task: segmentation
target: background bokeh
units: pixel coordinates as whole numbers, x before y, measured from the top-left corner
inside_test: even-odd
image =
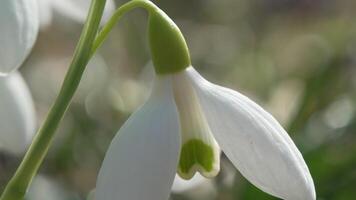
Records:
[[[155,2],[178,24],[186,38],[191,52],[192,62],[196,69],[211,81],[240,91],[257,102],[274,115],[287,130],[303,154],[314,179],[318,200],[349,200],[356,199],[356,25],[356,1],[350,0],[198,0],[161,0]],[[153,71],[147,44],[146,31],[147,14],[142,10],[135,10],[123,18],[110,35],[88,66],[76,95],[61,124],[51,149],[30,191],[27,199],[66,199],[75,200],[86,199],[87,195],[95,186],[96,176],[106,150],[111,140],[123,123],[136,108],[143,103],[148,94]],[[30,87],[35,102],[39,125],[43,121],[58,92],[69,63],[81,30],[82,25],[63,16],[55,15],[52,24],[41,31],[33,51],[20,70]],[[246,181],[223,155],[221,173],[214,179],[196,188],[180,193],[172,194],[171,200],[265,200],[274,198],[262,192]],[[19,163],[22,157],[0,153],[0,187],[1,191]],[[116,0],[117,5],[121,5],[123,1]]]

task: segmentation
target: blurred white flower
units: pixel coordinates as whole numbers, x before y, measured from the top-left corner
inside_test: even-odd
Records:
[[[18,72],[14,72],[5,77],[0,77],[0,146],[0,150],[6,151],[14,154],[21,153],[24,151],[31,140],[35,132],[36,123],[35,122],[35,114],[34,107],[31,95],[29,90],[26,84],[21,76]]]
[[[351,98],[347,96],[342,96],[331,104],[326,110],[324,116],[323,114],[323,119],[328,126],[332,128],[336,129],[344,127],[350,123],[354,115],[355,109],[354,103],[352,99],[353,98]]]
[[[37,0],[39,4],[40,24],[43,29],[52,23],[53,13],[55,12],[63,16],[68,17],[80,23],[84,23],[88,13],[91,1],[89,0]],[[102,19],[102,24],[108,21],[115,10],[115,2],[112,0],[107,0],[106,3]]]
[[[238,92],[211,83],[204,79],[192,66],[182,71],[170,74],[156,76],[152,92],[146,103],[128,119],[113,140],[107,152],[99,173],[95,195],[96,199],[105,200],[119,199],[132,200],[142,199],[149,200],[164,200],[168,199],[176,172],[184,179],[191,179],[197,171],[205,177],[213,177],[218,173],[220,165],[220,147],[238,170],[252,183],[262,190],[277,197],[289,200],[314,200],[316,196],[313,181],[303,157],[289,136],[279,123],[268,113],[255,103]]]
[[[28,192],[26,195],[26,200],[57,200],[69,199],[74,200],[79,200],[80,198],[76,195],[71,193],[67,190],[56,180],[46,176],[42,175],[39,175],[34,178],[33,182],[30,187]]]
[[[2,0],[0,8],[0,75],[7,74],[19,68],[27,56],[30,52],[35,41],[37,36],[39,25],[39,21],[37,5],[37,0]]]
[[[16,70],[20,67],[30,52],[35,42],[37,36],[39,25],[38,9],[37,0],[5,0],[1,2],[0,11],[0,75],[8,75],[6,76],[0,76],[0,150],[16,154],[23,152],[31,140],[35,132],[35,114],[33,102],[28,88],[25,82],[21,76]]]

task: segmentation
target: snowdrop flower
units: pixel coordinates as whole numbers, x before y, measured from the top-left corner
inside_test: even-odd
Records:
[[[0,8],[0,75],[3,75],[15,70],[21,65],[31,50],[37,36],[39,26],[39,22],[37,4],[37,0],[2,0]]]
[[[80,23],[84,23],[90,6],[90,0],[37,0],[39,4],[40,24],[43,29],[52,23],[53,13],[57,12],[62,15],[74,20]],[[108,21],[115,9],[115,2],[112,0],[107,0],[102,18],[102,22],[103,24]]]
[[[22,153],[25,149],[31,140],[35,132],[35,114],[33,102],[28,88],[21,75],[17,72],[14,72],[4,77],[0,77],[0,128],[1,126],[0,135],[0,150],[5,151],[16,154]]]
[[[150,13],[148,29],[151,53],[156,72],[154,84],[151,94],[146,103],[133,114],[122,127],[114,138],[107,152],[99,173],[95,195],[98,200],[112,200],[116,199],[131,200],[143,199],[148,200],[164,200],[168,199],[176,171],[183,179],[191,179],[197,171],[202,175],[209,178],[216,176],[219,171],[220,163],[220,148],[246,179],[263,191],[280,198],[290,200],[312,200],[316,198],[313,181],[303,157],[289,136],[279,123],[267,112],[247,97],[236,91],[211,83],[203,78],[191,65],[187,46],[177,26],[161,10],[156,13]]]

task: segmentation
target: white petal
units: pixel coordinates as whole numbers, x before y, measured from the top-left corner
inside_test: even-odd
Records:
[[[26,149],[27,145],[31,140],[35,132],[35,114],[33,102],[28,88],[26,84],[20,74],[16,72],[14,72],[5,77],[0,77],[0,145],[0,149],[13,153],[21,153]]]
[[[0,74],[6,74],[18,68],[23,62],[29,53],[36,39],[38,31],[39,25],[38,13],[37,6],[37,0],[2,0],[0,8]]]
[[[180,146],[180,132],[178,115],[174,101],[170,76],[162,76],[156,78],[155,87],[148,101],[137,111],[132,115],[119,131],[113,140],[106,155],[99,173],[95,195],[95,199],[106,200],[122,199],[127,200],[137,200],[141,199],[150,200],[164,200],[168,199],[170,191],[176,172]]]
[[[178,110],[180,118],[182,142],[182,146],[178,168],[178,173],[183,179],[191,179],[197,171],[206,177],[210,178],[216,176],[220,169],[220,149],[212,134],[202,110],[197,96],[194,91],[193,85],[190,83],[189,78],[185,73],[176,73],[173,77],[173,84],[175,100]]]
[[[173,183],[172,190],[173,193],[181,193],[192,190],[200,186],[205,185],[203,184],[210,180],[206,178],[205,178],[198,173],[196,173],[190,180],[186,180],[179,177],[181,176],[177,175],[176,176]]]
[[[222,149],[228,157],[233,163],[247,179],[262,190],[280,198],[291,200],[311,200],[315,199],[315,191],[313,181],[301,154],[287,133],[272,116],[255,103],[246,97],[235,91],[212,84],[202,78],[192,67],[185,72],[190,75],[192,80],[195,84],[197,93],[209,124],[216,139]]]
[[[49,0],[52,4],[54,10],[58,11],[59,13],[63,15],[71,18],[76,21],[81,23],[85,22],[89,9],[91,0]],[[102,23],[106,23],[108,21],[115,10],[115,4],[113,0],[107,0],[106,3],[102,19]]]

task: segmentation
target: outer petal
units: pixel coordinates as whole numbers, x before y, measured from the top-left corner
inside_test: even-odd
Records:
[[[24,81],[19,73],[15,72],[5,77],[0,77],[0,149],[13,153],[20,153],[25,150],[25,149],[35,132],[35,114],[33,102],[29,91]]]
[[[229,89],[212,84],[202,78],[192,67],[186,70],[195,86],[198,95],[204,112],[214,135],[220,146],[227,156],[247,179],[262,190],[280,198],[291,200],[311,200],[315,199],[315,191],[313,181],[301,154],[286,132],[272,116],[251,100],[237,92]]]
[[[67,16],[79,22],[85,22],[86,17],[88,13],[90,5],[91,0],[49,0],[47,1],[51,1],[54,11],[55,10],[66,16]],[[104,23],[108,21],[113,13],[115,9],[115,4],[113,0],[107,0],[104,10],[102,21]]]
[[[164,200],[168,199],[170,191],[176,172],[180,146],[179,121],[175,103],[174,103],[170,76],[157,77],[154,89],[148,101],[137,111],[132,115],[119,131],[113,140],[106,155],[99,173],[95,195],[95,198],[99,200],[114,200],[118,199],[129,200],[137,200],[141,199],[150,200]]]
[[[38,31],[39,25],[37,5],[37,0],[2,0],[0,8],[0,74],[6,74],[18,68],[23,62],[29,53],[36,39]]]

